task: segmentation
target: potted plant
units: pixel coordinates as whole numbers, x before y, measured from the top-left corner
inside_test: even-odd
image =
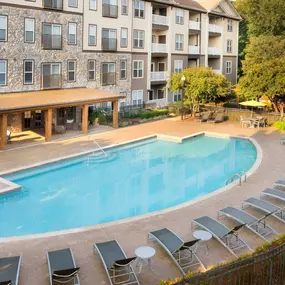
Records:
[[[92,125],[96,126],[98,125],[98,121],[99,117],[105,117],[106,115],[105,111],[102,108],[98,108],[94,110],[89,116],[89,121],[90,121]]]

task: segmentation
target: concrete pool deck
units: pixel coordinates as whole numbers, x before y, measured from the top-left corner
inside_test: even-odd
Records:
[[[110,225],[105,225],[89,231],[45,238],[0,243],[0,257],[23,254],[19,285],[24,284],[30,285],[49,284],[46,251],[71,247],[77,264],[80,268],[81,285],[96,284],[108,284],[108,280],[98,255],[94,255],[92,245],[95,241],[101,242],[113,239],[117,239],[128,256],[133,256],[136,247],[147,244],[147,232],[165,227],[172,230],[185,240],[192,239],[191,219],[204,215],[216,217],[218,210],[226,206],[240,206],[243,200],[252,196],[258,196],[263,189],[271,186],[275,180],[284,178],[284,172],[285,146],[280,145],[280,133],[270,128],[253,129],[241,128],[239,124],[228,122],[219,125],[195,123],[191,120],[182,122],[175,118],[91,135],[100,145],[106,146],[154,134],[162,134],[181,137],[203,131],[215,132],[237,136],[248,136],[254,138],[259,144],[263,151],[263,161],[257,172],[250,176],[247,182],[240,187],[236,186],[228,191],[184,208],[155,216],[125,223],[124,222]],[[0,172],[34,164],[46,160],[51,159],[97,148],[92,141],[88,140],[88,135],[76,138],[59,141],[6,151],[0,152]],[[178,277],[180,273],[170,258],[155,243],[150,243],[156,250],[152,265],[155,273],[146,271],[138,276],[142,285],[156,284],[162,279]],[[198,249],[198,255],[208,267],[216,263],[234,258],[220,245],[213,239],[209,244],[210,248],[209,255],[205,256],[202,249]],[[262,244],[262,240],[246,230],[242,230],[241,235],[252,247]],[[267,221],[281,233],[285,233],[285,225],[271,218]],[[258,216],[263,216],[259,211],[248,210]],[[225,224],[232,226],[229,220],[224,219]]]

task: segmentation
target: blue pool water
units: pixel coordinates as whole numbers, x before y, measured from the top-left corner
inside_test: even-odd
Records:
[[[98,163],[98,158],[92,159],[85,156],[18,173],[4,177],[24,187],[20,191],[0,196],[0,237],[17,236],[69,229],[109,222],[156,211],[174,206],[197,198],[223,187],[228,179],[241,170],[248,171],[256,161],[256,149],[249,140],[229,139],[201,136],[184,141],[182,144],[158,140],[151,140],[140,144],[123,147],[107,151],[111,161]]]

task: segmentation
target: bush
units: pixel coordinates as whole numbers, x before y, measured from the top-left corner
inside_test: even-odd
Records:
[[[278,130],[282,131],[280,132],[285,132],[285,122],[281,121],[276,121],[278,122],[275,122],[273,126]]]
[[[166,109],[162,109],[160,110],[144,111],[139,114],[141,115],[139,115],[141,119],[146,119],[153,118],[159,116],[168,115],[168,112],[170,112]]]
[[[124,113],[122,116],[122,117],[132,119],[141,117],[140,116],[140,111],[131,111]]]

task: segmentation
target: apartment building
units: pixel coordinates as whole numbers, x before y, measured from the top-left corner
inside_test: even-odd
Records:
[[[154,106],[164,105],[180,99],[180,93],[171,94],[167,88],[167,78],[174,72],[178,72],[189,66],[209,66],[217,72],[225,75],[233,84],[237,81],[238,29],[240,17],[229,0],[157,0],[150,1],[130,0],[0,0],[0,94],[18,92],[85,87],[108,91],[126,96],[120,102],[119,107],[128,104],[135,105],[143,103]],[[21,125],[22,129],[31,127],[31,117],[36,118],[32,125],[40,128],[44,122],[40,110],[32,115],[29,113],[10,117],[10,123]],[[74,107],[67,110],[57,110],[56,118],[59,122],[69,117],[81,116]]]

